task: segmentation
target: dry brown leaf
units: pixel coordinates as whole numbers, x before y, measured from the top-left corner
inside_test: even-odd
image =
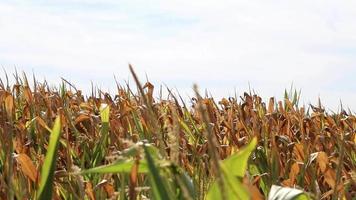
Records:
[[[264,198],[263,196],[259,190],[255,185],[249,185],[249,191],[251,195],[251,199],[254,200],[263,200]]]
[[[92,184],[91,182],[88,182],[84,185],[86,185],[85,188],[86,186],[85,191],[86,193],[90,199],[91,200],[95,200],[95,197]]]
[[[138,160],[139,159],[135,160],[135,164],[133,166],[131,170],[130,177],[129,194],[129,198],[132,199],[136,199],[136,193],[135,189],[137,185],[137,178],[139,162]]]
[[[268,113],[272,113],[274,111],[275,101],[273,97],[271,97],[269,101],[268,109]]]
[[[39,117],[36,117],[36,122],[42,127],[50,131],[52,130],[47,126],[47,125],[43,119]]]
[[[25,175],[30,178],[33,182],[36,182],[38,174],[37,170],[35,166],[30,157],[25,154],[21,153],[19,155],[18,153],[17,159],[16,157],[18,163],[20,164],[20,169],[23,173]]]
[[[32,93],[29,87],[25,87],[23,91],[24,92],[24,96],[27,103],[30,104],[32,103]]]
[[[334,190],[332,189],[326,192],[322,195],[321,199],[326,199],[334,193]]]
[[[81,103],[80,106],[81,109],[85,110],[92,111],[92,107],[87,103]]]
[[[300,171],[300,167],[299,167],[298,163],[294,163],[291,167],[291,169],[289,173],[289,178],[291,182],[291,184],[292,186],[295,182],[295,180]]]
[[[336,173],[333,169],[329,168],[324,174],[324,178],[326,183],[332,188],[334,188],[336,184]]]
[[[229,102],[226,98],[222,98],[221,101],[217,102],[220,104],[225,106],[226,108],[229,104]]]
[[[320,171],[321,169],[321,173],[325,173],[325,172],[327,169],[329,162],[329,160],[327,154],[324,152],[318,152],[317,159],[316,158]]]
[[[293,105],[291,101],[289,99],[285,99],[286,107],[287,105],[288,109],[294,111]]]
[[[115,190],[112,184],[108,183],[104,185],[104,188],[107,194],[108,198],[110,198],[114,196],[115,192]]]
[[[8,95],[5,99],[5,108],[8,116],[11,117],[12,117],[12,115],[14,108],[14,100],[12,95]]]
[[[13,146],[16,152],[19,153],[24,153],[24,146],[25,146],[21,140],[20,138],[17,138],[13,140]]]
[[[293,154],[294,154],[297,161],[298,162],[304,162],[304,153],[303,148],[304,148],[302,144],[298,143],[296,145],[295,143],[293,150]]]
[[[82,114],[78,116],[75,120],[75,124],[77,124],[86,120],[89,120],[91,118],[87,115]]]
[[[283,113],[286,111],[284,110],[282,101],[278,101],[278,107],[280,112]]]
[[[281,184],[283,185],[281,186],[288,187],[293,187],[292,181],[289,179],[285,179],[287,180],[283,180]]]
[[[243,185],[244,186],[249,190],[250,196],[252,200],[260,200],[264,199],[262,194],[261,194],[259,190],[256,186],[257,185],[253,185],[252,182],[250,182],[249,178],[245,177],[244,177],[242,181]]]
[[[143,89],[147,88],[147,95],[146,93],[149,103],[152,104],[153,102],[153,95],[154,87],[150,82],[146,82],[146,83],[143,87]]]

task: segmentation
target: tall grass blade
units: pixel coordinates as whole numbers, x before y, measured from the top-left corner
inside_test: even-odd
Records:
[[[92,166],[95,167],[98,165],[98,164],[103,158],[107,149],[108,142],[109,122],[110,110],[110,106],[105,104],[102,104],[100,110],[101,122],[102,122],[101,126],[100,135],[100,140],[98,141],[98,145],[95,146],[93,156]]]
[[[158,167],[156,166],[151,154],[146,146],[144,146],[144,150],[150,175],[150,181],[153,192],[154,199],[161,200],[168,200],[172,199],[169,194],[165,184],[160,174]]]
[[[55,121],[54,126],[51,132],[49,143],[47,150],[47,151],[43,165],[41,170],[41,174],[40,183],[37,194],[37,198],[38,200],[42,200],[51,199],[52,195],[53,183],[55,167],[56,167],[57,153],[58,148],[59,144],[59,140],[61,132],[61,124],[60,117],[58,116]]]

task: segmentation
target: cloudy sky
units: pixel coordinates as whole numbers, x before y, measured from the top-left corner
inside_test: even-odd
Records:
[[[268,1],[264,0],[257,1],[245,0],[236,1],[222,0],[211,1],[157,0],[148,1],[130,0],[108,0],[98,1],[84,0],[32,1],[0,0],[0,64],[7,72],[12,73],[15,65],[18,71],[34,72],[39,79],[46,77],[50,83],[58,83],[63,76],[85,90],[89,90],[91,80],[102,88],[114,91],[114,74],[122,83],[129,78],[128,62],[132,64],[143,81],[147,75],[151,81],[157,85],[164,83],[179,90],[184,95],[191,94],[192,83],[197,83],[203,91],[206,87],[216,97],[233,95],[235,90],[240,94],[251,86],[255,91],[266,99],[271,96],[282,97],[284,89],[293,85],[302,91],[302,103],[316,103],[319,96],[328,108],[337,110],[341,99],[344,105],[356,111],[356,1],[348,0],[333,1],[329,0]]]

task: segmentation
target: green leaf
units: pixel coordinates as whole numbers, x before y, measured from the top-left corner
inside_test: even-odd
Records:
[[[100,109],[100,117],[101,115],[102,126],[100,132],[101,136],[99,140],[97,145],[94,148],[93,158],[92,163],[92,167],[94,167],[98,165],[103,159],[106,151],[107,151],[108,141],[109,125],[110,107],[106,104],[101,104]]]
[[[159,169],[155,164],[155,163],[148,148],[144,145],[143,147],[144,147],[145,156],[147,161],[149,172],[150,181],[153,193],[154,199],[165,200],[174,199],[172,198],[171,198],[166,187],[166,185],[161,176],[160,177]]]
[[[255,138],[252,139],[252,140],[247,146],[240,150],[235,154],[229,157],[222,161],[223,164],[226,168],[229,171],[230,175],[234,176],[243,177],[245,174],[247,168],[248,162],[249,157],[252,152],[255,148],[257,143],[257,139]]]
[[[121,160],[114,163],[113,164],[105,165],[89,169],[81,171],[80,174],[88,174],[97,173],[101,174],[108,173],[130,173],[135,162],[135,160],[131,159],[127,160]],[[139,173],[147,173],[148,171],[148,169],[147,164],[145,160],[143,160],[139,162],[138,174]]]
[[[251,142],[245,147],[235,154],[220,162],[220,168],[223,175],[224,189],[225,198],[229,200],[242,199],[240,200],[249,199],[250,195],[238,178],[244,176],[246,171],[249,157],[253,150],[254,150],[257,143],[257,139],[253,138]],[[222,193],[218,184],[216,180],[208,191],[207,200],[218,200],[223,199]]]
[[[259,186],[265,196],[267,196],[269,191],[269,189],[265,181],[265,176],[262,176],[260,180],[259,181]],[[256,165],[252,164],[250,165],[249,166],[249,170],[248,170],[253,178],[256,175],[260,176],[260,174],[261,174],[259,169]]]
[[[181,184],[179,185],[182,189],[183,187],[187,189],[188,194],[185,195],[189,195],[192,199],[195,199],[196,195],[196,191],[194,186],[193,181],[186,172],[182,172],[179,177],[180,181]]]
[[[250,196],[248,191],[243,185],[237,177],[231,176],[231,175],[227,169],[222,165],[221,169],[223,174],[224,180],[225,191],[224,192],[226,200],[241,200],[250,199]],[[207,195],[207,200],[225,200],[221,194],[220,188],[218,185],[217,181],[215,181],[209,190],[208,194]]]
[[[181,168],[175,165],[171,165],[170,170],[171,171],[176,183],[178,191],[178,197],[181,197],[177,199],[180,199],[191,200],[196,199],[196,192],[192,178]]]
[[[196,143],[196,139],[192,131],[189,127],[183,120],[179,120],[179,122],[182,127],[187,134],[189,143],[191,144]]]
[[[40,183],[37,193],[37,199],[41,200],[50,199],[51,199],[52,195],[53,181],[54,177],[54,173],[56,165],[57,156],[57,152],[59,144],[59,140],[61,132],[61,126],[60,117],[57,117],[55,121],[54,126],[51,132],[48,146],[47,151],[43,165],[41,170],[41,174]]]
[[[101,119],[103,123],[108,123],[109,121],[110,108],[109,106],[105,104],[101,104],[100,109],[100,113]]]
[[[309,196],[304,193],[304,191],[297,189],[287,187],[283,187],[275,185],[272,185],[268,198],[268,200],[308,200],[310,199]]]
[[[207,197],[206,199],[209,200],[221,200],[222,198],[221,193],[219,189],[218,183],[215,181],[210,187],[210,188],[208,192]],[[230,195],[228,193],[228,199],[230,199]]]

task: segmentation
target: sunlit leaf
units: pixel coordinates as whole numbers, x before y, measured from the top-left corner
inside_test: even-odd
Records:
[[[55,121],[54,126],[51,133],[48,147],[44,162],[41,171],[39,188],[37,194],[38,194],[37,199],[41,200],[50,199],[51,199],[52,195],[53,182],[54,176],[54,172],[56,167],[57,153],[58,145],[61,132],[61,126],[60,117],[57,117]]]
[[[101,173],[101,174],[108,173],[130,173],[135,162],[133,159],[129,159],[131,160],[124,160],[118,161],[112,164],[106,165],[101,166],[85,170],[81,171],[80,174],[84,174]],[[145,160],[143,160],[139,162],[138,172],[141,173],[147,173],[148,171],[148,169],[147,164]]]
[[[100,113],[101,119],[103,123],[107,123],[109,122],[110,108],[107,104],[101,104],[100,111]]]
[[[105,153],[107,150],[108,141],[109,125],[110,107],[106,104],[101,104],[100,111],[101,121],[102,123],[100,131],[100,138],[97,145],[95,146],[93,156],[92,165],[93,167],[97,166],[100,161],[104,158]]]
[[[243,200],[248,199],[251,197],[250,196],[247,189],[243,185],[237,177],[231,176],[227,170],[227,169],[222,166],[223,177],[224,187],[225,191],[224,192],[225,196],[222,195],[222,191],[220,191],[220,186],[219,188],[218,183],[216,180],[210,188],[207,195],[207,200]]]
[[[224,189],[225,189],[224,193],[226,198],[230,200],[239,199],[243,200],[250,198],[247,190],[239,180],[238,177],[242,177],[245,175],[248,163],[249,156],[255,148],[257,142],[257,138],[253,138],[251,142],[245,147],[233,155],[222,161],[220,167],[223,174]],[[224,199],[221,191],[217,181],[215,181],[209,190],[207,197],[208,200],[220,199]]]
[[[243,177],[245,174],[247,167],[249,157],[251,153],[255,148],[257,143],[257,139],[255,138],[252,139],[252,140],[247,146],[240,150],[235,154],[222,161],[223,164],[226,168],[229,171],[230,175],[234,176]]]
[[[308,200],[310,199],[308,195],[307,195],[301,190],[292,188],[277,186],[278,185],[273,185],[270,191],[268,198],[268,200]]]
[[[22,153],[18,154],[16,158],[18,163],[20,164],[20,168],[23,173],[27,176],[34,182],[36,182],[37,177],[38,173],[36,167],[30,157],[29,157],[25,154]]]

